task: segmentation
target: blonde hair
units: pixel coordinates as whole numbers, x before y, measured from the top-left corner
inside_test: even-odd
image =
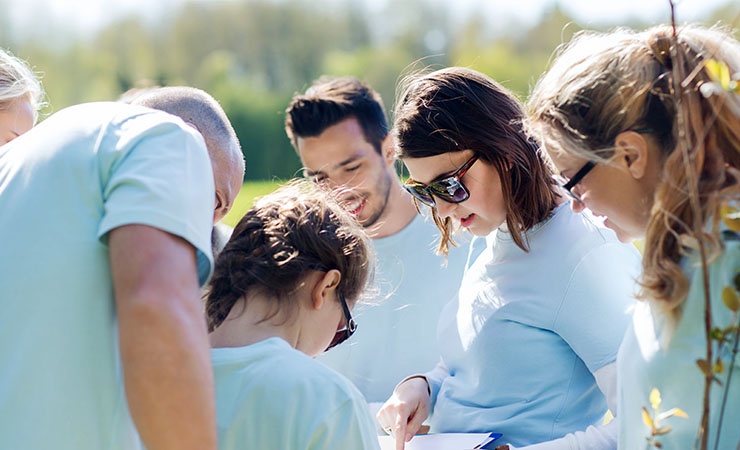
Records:
[[[740,165],[740,95],[720,89],[707,96],[700,92],[713,81],[706,66],[711,59],[726,64],[732,74],[740,74],[740,45],[726,30],[689,25],[675,28],[663,25],[640,32],[621,29],[606,34],[582,32],[561,49],[550,70],[538,81],[528,102],[529,116],[526,127],[552,155],[562,153],[600,162],[607,160],[614,152],[613,143],[618,134],[627,130],[647,129],[658,139],[662,153],[662,176],[655,193],[653,205],[646,232],[640,298],[652,300],[677,321],[688,290],[688,281],[679,262],[692,248],[703,247],[708,260],[721,251],[718,222],[720,204],[729,199],[737,199],[740,192],[738,169]]]
[[[5,109],[9,103],[16,99],[25,97],[30,102],[34,115],[34,122],[38,120],[38,111],[46,105],[44,101],[45,95],[41,83],[37,75],[26,62],[12,55],[9,51],[0,49],[0,109]]]

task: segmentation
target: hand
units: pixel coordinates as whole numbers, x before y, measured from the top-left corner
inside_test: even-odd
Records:
[[[405,380],[396,387],[392,396],[386,401],[377,414],[378,421],[385,431],[396,438],[396,450],[403,450],[405,445],[420,429],[424,420],[429,416],[430,408],[430,400],[429,389],[426,379],[422,377],[413,377]]]

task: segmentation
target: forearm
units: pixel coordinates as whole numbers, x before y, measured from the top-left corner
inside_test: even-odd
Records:
[[[523,447],[517,447],[516,450],[612,450],[617,448],[618,426],[618,422],[616,418],[606,425],[598,426],[590,426],[585,430],[567,434],[566,436],[550,441]]]
[[[127,399],[132,418],[147,450],[216,450],[215,402],[208,339],[199,294],[194,249],[184,240],[147,226],[131,225],[114,229],[110,234],[109,242],[117,308],[120,351]]]
[[[201,313],[197,308],[168,308],[164,305],[153,302],[130,307],[119,314],[120,345],[127,399],[133,420],[147,448],[151,450],[216,449],[213,380],[205,327]]]
[[[430,392],[430,398],[432,410],[434,409],[434,405],[442,383],[445,378],[449,376],[449,371],[443,361],[441,360],[432,370],[423,374],[427,381]]]

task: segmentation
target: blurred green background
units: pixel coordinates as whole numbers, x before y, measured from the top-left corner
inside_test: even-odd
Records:
[[[356,75],[376,88],[384,99],[390,113],[398,79],[414,69],[461,65],[487,73],[523,99],[546,66],[554,50],[580,29],[608,29],[618,25],[639,28],[671,20],[668,0],[645,0],[646,4],[658,3],[665,12],[660,20],[641,20],[639,10],[618,22],[586,23],[568,15],[555,1],[544,2],[550,6],[530,14],[535,20],[503,23],[493,15],[480,13],[488,0],[469,0],[466,14],[452,13],[454,1],[426,0],[369,1],[309,0],[170,0],[152,4],[135,13],[119,14],[102,25],[82,31],[62,19],[55,20],[43,7],[32,10],[31,27],[21,23],[13,14],[21,0],[0,0],[0,44],[31,64],[39,72],[48,95],[49,107],[43,112],[46,116],[64,107],[86,101],[113,100],[131,87],[157,85],[191,85],[208,91],[223,105],[240,139],[247,163],[246,182],[237,206],[228,220],[248,207],[253,197],[270,191],[276,184],[300,173],[300,163],[283,131],[284,110],[293,94],[304,89],[321,74]],[[738,28],[740,21],[740,1],[719,2],[717,7],[701,11],[700,17],[691,19],[707,24],[722,23]],[[35,0],[37,5],[59,7],[65,3],[54,0]],[[116,4],[98,3],[99,8]]]

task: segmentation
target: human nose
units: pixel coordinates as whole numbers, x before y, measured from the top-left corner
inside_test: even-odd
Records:
[[[437,211],[437,215],[441,218],[446,218],[451,216],[453,212],[457,205],[458,204],[448,202],[437,197],[435,197],[435,206]]]
[[[579,213],[583,211],[586,207],[584,203],[582,201],[578,201],[574,199],[572,199],[570,204],[571,208],[575,213]]]

